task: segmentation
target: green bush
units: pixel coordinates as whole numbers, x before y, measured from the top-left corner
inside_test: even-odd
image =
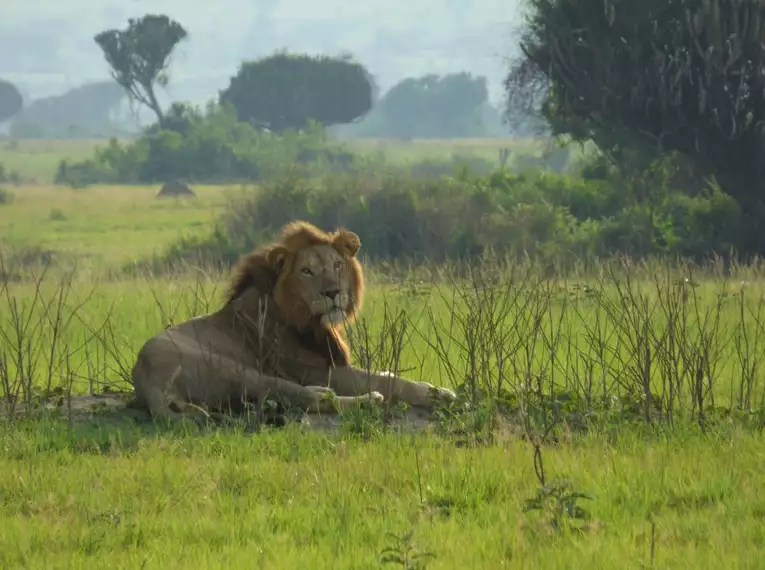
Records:
[[[231,207],[220,220],[215,232],[207,238],[177,243],[162,263],[179,261],[233,263],[240,254],[271,238],[277,229],[289,220],[304,219],[328,229],[342,225],[356,231],[362,240],[365,254],[376,260],[438,261],[470,258],[491,251],[507,255],[528,255],[561,265],[572,264],[578,260],[621,253],[637,257],[659,254],[672,254],[701,259],[713,253],[726,254],[737,245],[736,227],[740,214],[735,201],[715,188],[690,196],[676,192],[656,193],[662,198],[654,202],[639,202],[628,186],[636,181],[623,181],[622,187],[603,179],[586,180],[578,176],[539,171],[513,174],[501,169],[488,175],[432,178],[417,178],[395,174],[332,173],[313,177],[291,176],[268,182]]]
[[[238,120],[230,107],[209,105],[205,114],[181,104],[175,104],[168,115],[167,128],[163,130],[153,126],[135,141],[124,145],[113,139],[104,147],[97,149],[93,158],[74,164],[61,161],[54,182],[74,186],[102,183],[159,183],[172,178],[201,183],[253,182],[267,179],[285,171],[297,171],[308,176],[315,172],[353,169],[363,163],[360,159],[327,140],[324,130],[314,123],[302,131],[287,131],[277,134],[266,132]]]
[[[299,131],[289,129],[279,133],[270,133],[238,120],[230,105],[209,104],[205,111],[176,102],[167,112],[164,130],[155,124],[149,127],[137,140],[123,144],[114,139],[96,150],[92,158],[74,163],[64,160],[60,162],[54,182],[81,188],[93,184],[132,184],[161,183],[173,178],[192,183],[235,183],[260,182],[287,174],[311,176],[327,173],[374,171],[398,172],[409,177],[428,179],[454,175],[489,174],[496,168],[496,163],[475,155],[455,153],[447,159],[429,159],[402,165],[393,166],[380,157],[364,157],[346,150],[342,144],[330,140],[324,128],[314,123]]]
[[[14,194],[10,191],[4,188],[0,187],[0,205],[5,205],[13,203],[15,198]]]
[[[22,182],[22,178],[18,172],[6,169],[4,165],[0,162],[0,183],[9,183],[18,185]]]

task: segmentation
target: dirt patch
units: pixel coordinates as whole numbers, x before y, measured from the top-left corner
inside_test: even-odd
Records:
[[[17,418],[34,417],[41,414],[58,416],[74,422],[93,422],[116,426],[128,423],[151,423],[151,416],[144,410],[135,405],[132,392],[111,392],[97,395],[78,395],[70,397],[62,397],[36,406],[30,410],[23,404],[16,404],[12,410],[6,402],[0,403],[0,417],[12,415]],[[388,426],[392,431],[406,433],[429,430],[435,423],[427,411],[410,408],[402,416],[389,421]],[[305,414],[299,422],[304,428],[331,433],[339,433],[341,428],[341,419],[339,415]]]

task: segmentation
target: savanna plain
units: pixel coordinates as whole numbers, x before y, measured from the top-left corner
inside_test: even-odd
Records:
[[[106,411],[78,416],[65,408],[21,414],[10,404],[65,401],[61,395],[124,390],[137,349],[164,326],[219,307],[228,274],[224,268],[183,266],[156,274],[134,265],[186,237],[208,232],[226,206],[254,188],[195,186],[196,199],[154,199],[159,187],[97,186],[75,189],[50,185],[58,160],[88,155],[94,143],[44,142],[3,148],[0,161],[34,182],[6,186],[5,203],[0,204],[0,383],[6,409],[0,427],[0,563],[1,568],[595,568],[762,568],[765,539],[765,447],[761,429],[765,422],[765,267],[610,260],[565,271],[489,257],[470,264],[367,264],[369,291],[362,318],[349,331],[357,364],[457,388],[459,402],[438,411],[429,432],[397,432],[386,427],[384,416],[398,410],[361,409],[342,416],[338,433],[315,432],[295,423],[269,428],[244,421],[204,427],[159,426],[135,413]],[[458,143],[418,143],[434,156],[456,148]],[[382,152],[407,154],[390,142]]]

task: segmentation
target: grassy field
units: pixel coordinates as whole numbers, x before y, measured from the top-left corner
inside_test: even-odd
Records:
[[[392,545],[401,555],[409,548],[434,554],[422,568],[661,568],[749,569],[761,568],[765,503],[759,493],[764,465],[761,438],[747,434],[701,438],[696,435],[646,438],[631,432],[618,437],[593,436],[545,452],[546,470],[572,479],[575,490],[590,493],[594,500],[581,502],[594,519],[577,532],[556,532],[542,516],[521,514],[525,500],[535,495],[537,486],[527,445],[515,438],[484,448],[461,448],[429,438],[380,437],[371,442],[334,438],[292,430],[251,436],[229,432],[201,434],[146,434],[134,429],[114,433],[57,424],[2,428],[0,565],[4,568],[260,568],[311,569],[417,567],[380,564],[384,550]],[[388,532],[402,537],[413,530],[410,541],[400,545]]]
[[[499,151],[506,148],[512,153],[530,154],[537,155],[550,147],[549,140],[530,137],[515,139],[488,139],[484,138],[474,139],[415,139],[407,140],[385,139],[356,139],[348,142],[349,147],[363,153],[380,153],[394,162],[398,162],[447,159],[454,155],[479,157],[499,165]]]
[[[95,148],[107,142],[102,140],[43,140],[0,141],[0,164],[4,165],[7,170],[18,173],[23,180],[29,183],[48,184],[52,182],[61,160],[76,161],[81,161],[91,157]]]
[[[453,155],[474,156],[499,164],[499,150],[505,148],[514,153],[538,155],[549,148],[549,141],[543,139],[525,138],[523,139],[474,139],[436,140],[358,139],[346,141],[349,148],[364,154],[374,154],[379,153],[395,163],[420,161],[430,159],[449,160]],[[61,160],[81,161],[91,157],[95,148],[106,144],[108,140],[40,140],[0,141],[0,162],[7,170],[16,172],[26,184],[48,184],[52,182],[59,164]]]
[[[349,420],[340,436],[290,428],[255,432],[229,428],[171,430],[129,417],[97,416],[89,421],[17,420],[0,423],[0,568],[385,568],[761,568],[765,541],[765,501],[758,492],[765,469],[765,443],[756,427],[764,424],[765,380],[759,364],[765,347],[765,273],[760,266],[736,268],[727,280],[713,267],[692,276],[686,268],[648,265],[618,270],[618,286],[607,277],[588,274],[526,279],[522,268],[488,268],[481,281],[429,281],[426,267],[391,280],[373,271],[364,320],[352,332],[368,332],[377,368],[387,368],[396,357],[405,376],[448,385],[456,381],[497,395],[516,412],[489,431],[481,420],[488,407],[473,399],[475,415],[443,416],[437,425],[441,435],[395,435],[378,428],[360,433]],[[80,190],[31,185],[12,189],[16,199],[0,208],[1,243],[14,249],[39,247],[67,252],[67,261],[38,285],[24,266],[11,273],[28,279],[0,281],[0,397],[18,388],[31,398],[59,385],[77,392],[122,386],[140,344],[165,326],[218,307],[226,277],[220,274],[114,278],[101,271],[161,250],[182,235],[206,230],[229,198],[224,188],[196,188],[198,201],[154,201],[155,188],[91,188]],[[413,550],[432,554],[419,562],[382,563],[387,547],[409,559]],[[76,275],[65,275],[70,260],[78,261]],[[568,497],[568,492],[582,492],[590,498]]]
[[[155,199],[159,187],[126,187],[96,186],[80,189],[48,185],[24,185],[6,188],[14,196],[9,204],[0,205],[0,233],[3,237],[2,245],[14,248],[41,248],[77,258],[79,263],[94,267],[116,267],[160,252],[170,243],[182,236],[188,236],[209,229],[230,197],[236,195],[241,189],[235,188],[194,186],[197,199]]]

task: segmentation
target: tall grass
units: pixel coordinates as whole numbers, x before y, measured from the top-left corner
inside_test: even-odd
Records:
[[[0,392],[7,421],[0,422],[0,454],[6,466],[0,475],[0,567],[47,567],[66,564],[164,567],[251,565],[280,568],[398,567],[402,568],[525,567],[759,567],[763,509],[755,491],[763,468],[760,439],[765,391],[761,369],[765,282],[761,268],[618,262],[601,265],[601,271],[554,275],[545,267],[487,259],[471,265],[368,268],[370,292],[362,317],[347,330],[356,365],[372,370],[384,369],[458,388],[458,402],[436,411],[436,427],[443,437],[386,437],[386,421],[396,409],[347,411],[341,419],[346,436],[336,440],[290,428],[247,437],[236,426],[199,433],[149,430],[149,425],[98,427],[72,422],[71,395],[129,390],[129,370],[140,344],[164,327],[218,307],[225,275],[216,272],[108,279],[70,271],[0,265]],[[70,421],[24,420],[43,404],[61,407]]]
[[[362,317],[346,329],[356,365],[369,370],[391,370],[402,375],[456,388],[460,397],[454,405],[439,411],[444,424],[472,432],[491,431],[499,420],[532,418],[543,432],[552,424],[584,429],[594,422],[633,421],[671,425],[678,421],[693,421],[703,428],[710,422],[725,420],[761,424],[765,418],[765,384],[759,363],[765,349],[765,284],[760,267],[695,266],[655,262],[632,263],[628,259],[602,265],[599,274],[555,275],[531,262],[518,264],[490,258],[471,264],[423,267],[406,272],[369,270],[370,290]],[[144,276],[121,281],[85,279],[72,272],[49,273],[44,267],[21,278],[21,272],[1,265],[0,395],[12,412],[19,402],[26,407],[46,398],[111,390],[129,390],[129,373],[137,350],[152,334],[192,316],[217,309],[223,275],[200,272],[159,278]]]

